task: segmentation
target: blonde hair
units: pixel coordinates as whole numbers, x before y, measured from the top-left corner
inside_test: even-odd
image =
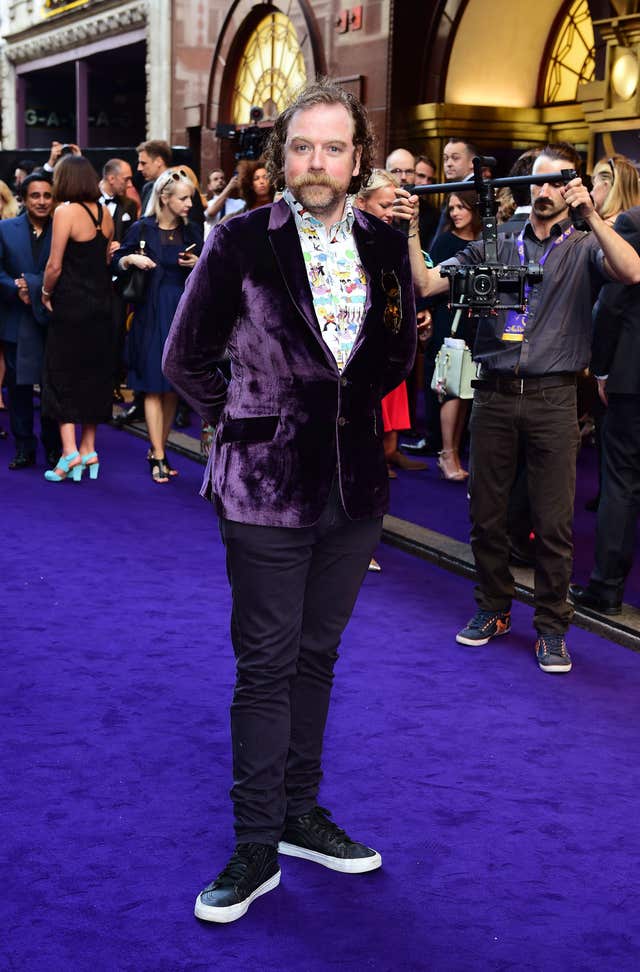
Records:
[[[357,195],[359,199],[365,200],[369,198],[373,193],[382,188],[390,187],[396,188],[400,185],[399,181],[392,175],[384,169],[374,169],[365,185],[362,185]]]
[[[208,201],[200,186],[198,179],[194,171],[190,166],[182,164],[182,165],[172,167],[184,172],[193,184],[197,193],[199,194],[204,207],[206,207]]]
[[[18,203],[9,187],[4,181],[0,180],[0,198],[3,204],[0,215],[0,219],[8,219],[17,216],[18,212]]]
[[[149,216],[155,216],[158,220],[162,213],[163,204],[162,197],[171,196],[181,187],[188,187],[192,196],[196,189],[194,184],[183,167],[167,169],[156,178],[144,215]],[[188,221],[185,217],[184,222]]]
[[[610,159],[603,158],[597,162],[593,170],[592,179],[601,173],[608,174],[611,178],[612,182],[599,213],[602,219],[607,220],[616,216],[620,213],[640,204],[640,179],[636,168],[629,158],[617,154]]]

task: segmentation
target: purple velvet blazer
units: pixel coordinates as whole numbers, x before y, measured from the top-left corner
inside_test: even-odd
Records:
[[[235,217],[213,229],[180,301],[164,350],[163,367],[166,376],[200,416],[217,426],[201,494],[213,497],[219,514],[226,518],[259,525],[298,527],[314,524],[324,508],[336,473],[347,514],[353,518],[378,517],[388,507],[388,477],[383,450],[380,399],[405,379],[414,361],[416,341],[415,308],[406,239],[396,230],[356,209],[353,233],[367,279],[368,294],[362,326],[342,375],[320,333],[294,219],[285,201]],[[228,386],[215,365],[227,350],[233,376]]]

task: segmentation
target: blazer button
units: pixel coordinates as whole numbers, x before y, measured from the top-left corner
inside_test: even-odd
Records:
[[[344,416],[340,416],[337,421],[337,424],[342,427],[346,425],[347,424],[347,420]]]
[[[347,378],[343,377],[340,379],[340,383],[342,387],[344,387],[348,386],[349,382]]]

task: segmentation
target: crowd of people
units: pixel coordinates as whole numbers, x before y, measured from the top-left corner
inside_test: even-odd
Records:
[[[19,162],[14,173],[15,194],[6,182],[0,182],[0,284],[3,307],[0,317],[0,389],[7,390],[0,400],[0,409],[7,412],[16,450],[8,468],[16,471],[36,465],[37,449],[33,410],[34,388],[41,390],[40,435],[45,453],[47,482],[79,481],[85,469],[96,479],[100,468],[96,444],[96,425],[113,420],[113,402],[123,403],[122,384],[134,393],[133,404],[120,413],[120,423],[144,417],[151,442],[147,457],[153,482],[163,484],[176,475],[164,448],[176,415],[179,399],[161,371],[161,357],[168,330],[187,279],[201,252],[204,238],[213,225],[235,214],[273,201],[273,191],[261,161],[241,161],[237,174],[227,182],[220,170],[210,173],[207,198],[201,191],[194,171],[186,165],[174,166],[171,147],[163,140],[148,140],[137,146],[138,171],[145,182],[138,194],[129,162],[118,158],[108,159],[99,175],[77,146],[54,143],[43,167],[28,159]],[[126,287],[133,275],[144,274],[138,295]]]
[[[112,420],[112,401],[123,402],[122,385],[134,393],[133,403],[117,416],[116,423],[145,419],[150,442],[147,458],[154,483],[166,484],[176,475],[165,450],[171,427],[187,408],[161,370],[162,351],[180,298],[210,230],[236,216],[274,202],[275,188],[263,159],[240,161],[231,179],[220,168],[210,171],[205,195],[189,166],[174,166],[168,143],[152,139],[138,145],[138,170],[145,182],[138,195],[129,163],[119,158],[108,160],[99,176],[77,147],[54,143],[44,167],[24,159],[14,173],[15,193],[0,180],[0,288],[4,305],[0,325],[0,408],[7,412],[16,449],[8,468],[23,469],[36,463],[32,388],[41,387],[40,434],[48,467],[44,475],[49,482],[99,475],[96,424]],[[436,357],[451,334],[473,348],[478,320],[450,309],[447,293],[420,293],[419,276],[435,265],[450,263],[482,236],[476,193],[470,190],[447,194],[438,206],[434,196],[420,195],[409,238],[418,312],[418,355],[411,375],[382,399],[383,448],[389,477],[426,468],[425,456],[435,453],[441,476],[449,483],[469,483],[462,459],[469,436],[470,400],[431,389]],[[636,470],[620,460],[614,420],[619,404],[632,405],[634,391],[615,392],[603,371],[612,366],[618,348],[610,333],[627,334],[618,305],[635,292],[602,276],[586,281],[589,298],[580,309],[583,330],[593,322],[595,372],[584,352],[570,363],[577,368],[578,410],[587,430],[594,428],[602,487],[592,505],[598,509],[596,563],[588,586],[571,585],[570,596],[583,607],[611,614],[620,613],[625,580],[633,560]],[[410,216],[397,205],[413,186],[435,183],[439,169],[434,159],[398,147],[358,190],[356,206],[387,224],[397,225]],[[536,528],[523,435],[516,446],[516,467],[508,504],[506,540],[499,543],[515,562],[535,563],[545,545],[543,528]],[[633,161],[618,155],[597,161],[591,175],[593,208],[608,226],[640,203],[638,171]],[[515,259],[521,234],[542,215],[539,189],[519,186],[498,191],[499,238]],[[453,135],[444,147],[441,169],[445,182],[472,181],[476,146]],[[509,174],[529,176],[542,156],[581,172],[582,159],[572,146],[562,142],[546,152],[535,147],[520,154]],[[477,619],[482,636],[496,627],[506,630],[511,585],[506,567],[500,596],[479,599],[483,616]],[[132,273],[143,274],[142,294],[131,304],[121,295]],[[626,544],[604,544],[616,522]],[[424,393],[424,426],[415,420],[418,391]],[[570,568],[570,538],[565,537],[564,576]],[[615,328],[611,324],[610,293],[615,294]],[[626,551],[616,560],[609,547]],[[630,379],[622,387],[636,389]]]
[[[471,541],[477,571],[476,612],[455,639],[475,648],[511,630],[513,506],[533,543],[535,659],[545,673],[568,673],[573,665],[565,640],[574,601],[586,608],[618,613],[631,562],[640,494],[640,398],[636,312],[640,273],[640,190],[636,166],[619,155],[596,163],[590,192],[580,177],[581,160],[573,145],[556,143],[522,153],[511,173],[535,177],[531,187],[500,192],[497,255],[502,266],[543,268],[527,281],[525,306],[469,316],[451,308],[444,268],[472,268],[486,261],[473,176],[476,147],[455,135],[443,147],[443,179],[459,184],[437,206],[412,188],[437,181],[436,161],[397,147],[376,170],[372,128],[363,106],[342,87],[327,80],[311,83],[276,120],[262,159],[242,162],[231,180],[219,169],[209,173],[206,199],[191,168],[174,164],[168,144],[151,140],[138,145],[138,168],[146,182],[138,198],[128,162],[112,158],[99,176],[74,145],[66,156],[57,144],[43,169],[20,165],[20,213],[0,183],[0,322],[8,408],[15,449],[12,471],[35,465],[33,385],[41,385],[41,434],[51,483],[99,476],[96,426],[111,419],[113,398],[123,376],[137,398],[122,419],[144,414],[151,445],[147,457],[153,484],[167,484],[176,474],[165,452],[180,395],[212,431],[203,491],[218,512],[232,594],[232,638],[238,669],[231,713],[236,849],[225,869],[197,896],[195,914],[206,921],[231,922],[280,881],[278,851],[349,874],[379,869],[381,854],[351,839],[318,804],[323,736],[339,642],[379,538],[396,468],[411,473],[426,467],[420,454],[435,450],[445,482],[466,485],[470,499]],[[579,429],[579,383],[591,387],[603,462],[595,566],[588,585],[571,587],[572,525]],[[452,338],[475,349],[474,401],[430,386],[438,353]],[[416,387],[424,383],[427,436],[399,445],[399,432],[416,431]],[[470,442],[469,469],[462,464],[467,433]]]

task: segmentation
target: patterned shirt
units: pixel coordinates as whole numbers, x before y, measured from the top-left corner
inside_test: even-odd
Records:
[[[353,235],[353,196],[347,196],[343,217],[327,231],[321,222],[305,210],[289,191],[285,190],[283,195],[295,218],[316,315],[322,336],[335,358],[339,371],[342,371],[348,359],[363,321],[367,294],[366,276],[360,261]]]

